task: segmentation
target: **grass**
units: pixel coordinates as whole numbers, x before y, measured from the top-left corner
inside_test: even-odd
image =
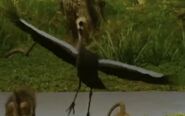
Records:
[[[172,0],[167,4],[161,4],[159,0],[155,1],[155,3],[147,3],[146,6],[141,7],[129,1],[124,2],[121,0],[114,2],[111,0],[107,0],[107,4],[105,10],[106,23],[102,23],[101,31],[94,36],[93,40],[89,46],[89,49],[93,50],[103,57],[117,60],[166,74],[171,75],[172,81],[175,85],[158,85],[141,82],[137,82],[119,79],[114,76],[107,75],[100,72],[100,77],[108,88],[108,91],[133,91],[150,90],[185,91],[185,60],[184,62],[185,54],[185,33],[182,21],[177,18],[173,10],[179,10],[183,1],[179,1],[175,2]],[[25,84],[31,86],[39,91],[73,91],[77,86],[77,82],[76,69],[70,65],[62,61],[45,49],[38,45],[33,50],[30,57],[26,57],[19,54],[10,59],[6,59],[1,56],[11,49],[17,47],[28,48],[33,42],[28,34],[26,34],[18,29],[3,16],[2,11],[0,11],[0,34],[0,91],[10,91],[16,87]],[[33,0],[25,2],[24,0],[18,0],[17,5],[20,15],[29,22],[39,28],[59,38],[65,38],[69,33],[66,27],[66,24],[63,16],[59,12],[59,6],[57,1],[49,0]],[[83,85],[82,91],[86,91],[89,89]],[[0,7],[3,7],[1,0],[0,2]],[[182,86],[175,86],[179,84]]]
[[[185,116],[185,114],[181,113],[176,113],[178,114],[171,114],[166,116]]]
[[[105,57],[124,62],[131,64],[137,65],[143,67],[170,75],[174,75],[174,79],[175,83],[184,84],[185,80],[182,76],[185,74],[184,70],[185,46],[184,32],[185,33],[181,20],[177,19],[177,17],[172,9],[176,9],[176,5],[172,6],[171,5],[167,6],[163,6],[159,3],[155,5],[149,4],[142,8],[136,10],[130,9],[125,9],[122,13],[118,13],[112,14],[111,18],[106,26],[99,39],[95,40],[96,46],[98,48],[98,53]]]

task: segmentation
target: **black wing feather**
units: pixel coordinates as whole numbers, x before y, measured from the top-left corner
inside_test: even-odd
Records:
[[[160,84],[164,84],[168,83],[168,79],[167,78],[164,74],[158,73],[151,71],[138,67],[120,62],[106,59],[100,59],[99,62],[99,70],[100,70],[105,73],[117,76],[120,78],[131,80],[142,81],[150,83]]]
[[[8,17],[11,21],[12,22],[19,28],[23,31],[31,35],[33,40],[49,50],[53,53],[58,57],[71,64],[74,65],[76,64],[76,57],[78,53],[76,49],[72,46],[64,41],[60,41],[58,38],[54,38],[56,37],[50,35],[45,32],[38,29],[32,25],[28,23],[24,20],[20,18],[18,13],[17,10],[17,9],[13,0],[4,0],[4,6],[7,6],[4,9],[4,15]]]
[[[53,36],[50,35],[45,32],[40,30],[28,23],[24,20],[23,19],[19,19],[16,23],[16,24],[21,30],[26,32],[30,34],[32,37],[34,41],[35,41],[52,52],[53,53],[58,57],[69,63],[73,65],[75,65],[76,61],[76,57],[78,53],[76,49],[72,46],[64,41],[62,41],[58,39]]]

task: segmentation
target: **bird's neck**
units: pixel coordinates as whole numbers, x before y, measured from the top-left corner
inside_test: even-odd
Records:
[[[84,47],[84,41],[81,33],[78,33],[78,39],[77,48],[79,52],[80,50],[80,49]]]

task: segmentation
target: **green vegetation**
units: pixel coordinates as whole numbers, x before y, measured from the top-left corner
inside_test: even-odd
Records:
[[[184,79],[185,72],[184,68],[185,64],[184,60],[185,56],[185,37],[184,22],[177,18],[177,12],[181,10],[185,11],[185,2],[179,0],[173,1],[168,0],[168,3],[163,3],[163,1],[159,1],[155,0],[156,1],[151,1],[144,6],[133,6],[133,4],[127,4],[125,5],[122,1],[118,2],[116,9],[114,9],[114,13],[108,15],[108,24],[103,25],[104,30],[101,34],[98,40],[95,40],[95,45],[97,45],[98,51],[103,57],[110,58],[116,60],[143,67],[160,72],[165,73],[163,74],[171,75],[171,79],[174,83],[183,84],[185,83],[185,77]],[[180,4],[184,4],[184,6],[180,6]],[[107,9],[107,14],[109,13]]]
[[[105,8],[105,16],[107,20],[101,27],[101,31],[91,38],[93,38],[92,44],[88,45],[90,49],[98,53],[101,57],[113,59],[128,63],[159,72],[170,75],[172,83],[177,85],[159,85],[149,84],[142,82],[137,82],[119,79],[118,78],[100,73],[100,76],[109,90],[114,91],[114,90],[127,91],[154,90],[172,90],[185,91],[185,86],[182,85],[185,84],[185,37],[185,25],[183,21],[177,18],[177,12],[185,8],[185,2],[181,0],[168,0],[168,3],[162,3],[162,0],[152,0],[151,3],[147,3],[143,6],[139,6],[128,0],[124,2],[120,0],[113,2],[113,0],[106,0],[107,4]],[[30,85],[41,91],[73,91],[77,86],[77,77],[75,68],[59,59],[45,49],[38,45],[32,50],[30,57],[26,57],[19,54],[16,55],[10,59],[3,58],[3,55],[12,48],[19,47],[26,49],[30,47],[33,42],[29,35],[26,34],[15,27],[8,19],[4,17],[2,10],[0,10],[0,68],[0,90],[5,91],[11,90],[15,87],[23,84]],[[45,31],[59,38],[66,38],[69,33],[66,27],[66,24],[63,16],[59,11],[59,3],[53,0],[30,0],[32,1],[17,0],[16,5],[21,16],[26,20],[40,29]],[[2,1],[0,1],[0,7],[4,7]],[[89,90],[84,85],[82,90]],[[180,84],[182,86],[175,86]]]
[[[179,114],[171,114],[166,116],[185,116],[185,114],[181,113],[177,113]]]

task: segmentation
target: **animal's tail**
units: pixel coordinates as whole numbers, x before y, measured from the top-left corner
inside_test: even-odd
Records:
[[[111,116],[112,112],[118,107],[122,106],[123,109],[121,110],[125,110],[125,104],[123,102],[119,102],[115,104],[110,108],[110,109],[107,115],[107,116]]]

